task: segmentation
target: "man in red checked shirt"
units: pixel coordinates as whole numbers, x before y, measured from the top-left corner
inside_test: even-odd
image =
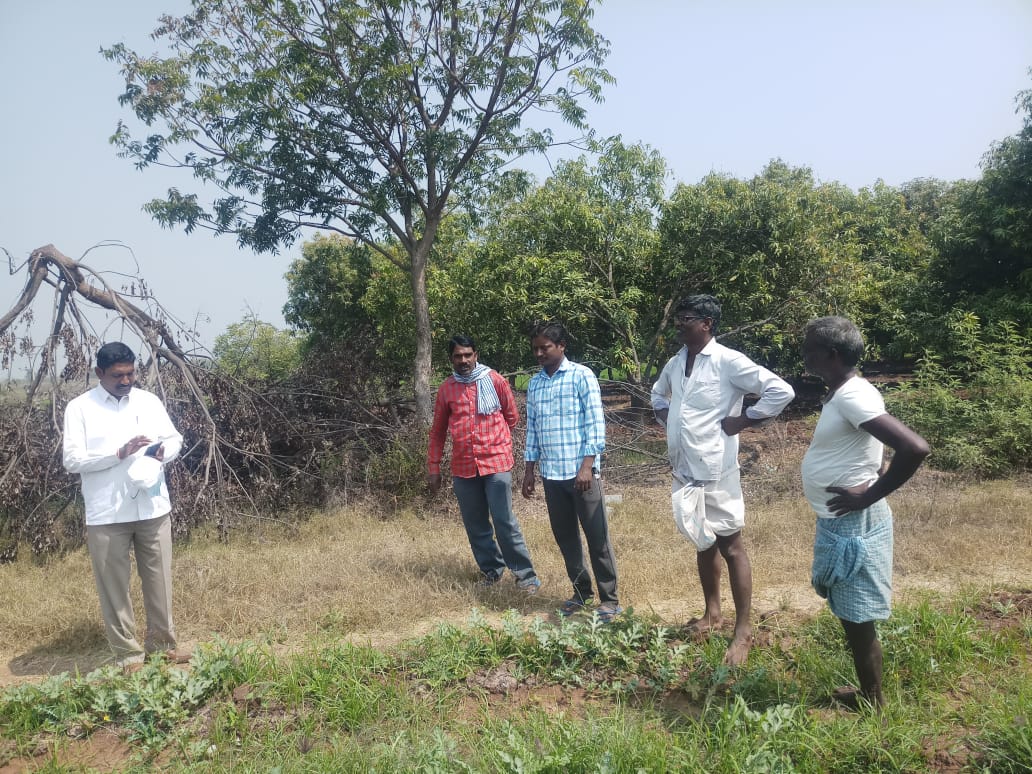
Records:
[[[507,381],[493,369],[479,363],[475,341],[468,336],[458,335],[449,340],[448,349],[454,372],[439,387],[429,439],[428,460],[428,483],[431,493],[436,493],[441,487],[440,465],[447,434],[452,438],[451,470],[453,487],[473,554],[482,575],[480,586],[492,586],[500,581],[507,566],[513,574],[517,588],[528,594],[535,594],[541,585],[532,564],[524,537],[512,509],[511,472],[514,463],[511,434],[519,419],[515,398]]]

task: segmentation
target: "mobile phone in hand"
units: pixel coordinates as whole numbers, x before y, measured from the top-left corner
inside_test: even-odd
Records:
[[[146,456],[150,456],[152,457],[156,456],[158,450],[163,443],[159,441],[147,447],[144,453]]]

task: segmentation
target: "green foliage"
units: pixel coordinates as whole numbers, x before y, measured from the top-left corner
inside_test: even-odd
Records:
[[[442,623],[431,634],[412,643],[400,653],[400,665],[435,690],[469,677],[477,668],[497,664],[505,656],[498,648],[497,632],[488,625],[475,610],[467,628]]]
[[[916,701],[927,695],[955,684],[969,664],[979,656],[979,642],[982,634],[973,619],[936,606],[927,598],[895,612],[889,620],[879,624],[879,632],[886,658],[891,665],[891,682],[896,683],[897,689]]]
[[[427,432],[421,428],[411,427],[394,434],[383,448],[372,450],[365,464],[366,485],[371,489],[395,500],[407,501],[426,490],[426,464]]]
[[[525,153],[543,151],[552,144],[551,130],[523,129],[523,117],[533,109],[553,113],[582,132],[586,130],[583,99],[598,100],[611,77],[602,67],[609,44],[590,27],[591,2],[464,0],[452,2],[333,0],[318,4],[288,0],[194,0],[192,12],[180,18],[166,16],[153,35],[165,56],[143,56],[119,43],[102,52],[121,67],[126,86],[120,99],[148,129],[140,139],[121,121],[111,141],[141,169],[156,164],[190,169],[200,189],[219,192],[211,203],[173,188],[144,207],[161,225],[234,234],[241,245],[272,253],[308,229],[333,231],[359,241],[393,261],[394,254],[380,245],[393,241],[406,258],[397,265],[409,275],[415,338],[412,384],[419,422],[430,425],[431,326],[426,287],[427,268],[438,228],[458,200],[471,208],[509,162]]]
[[[593,166],[585,157],[561,163],[548,181],[505,209],[485,230],[484,242],[469,260],[475,292],[461,297],[480,302],[456,313],[489,332],[489,340],[497,339],[503,363],[526,361],[525,325],[536,319],[563,319],[582,341],[579,358],[626,370],[631,381],[642,381],[662,308],[657,290],[664,284],[653,268],[658,239],[655,223],[664,192],[667,165],[656,152],[643,145],[626,145],[615,137],[602,144]],[[498,320],[509,321],[509,329],[499,329]]]
[[[279,381],[295,373],[300,365],[300,342],[292,332],[277,330],[274,326],[257,318],[253,313],[249,313],[242,321],[229,325],[225,332],[216,337],[213,349],[217,368],[233,378],[251,381]]]
[[[362,303],[374,273],[372,251],[367,247],[339,235],[317,235],[303,245],[301,257],[293,261],[285,276],[288,286],[288,299],[283,310],[285,319],[296,329],[309,335],[308,345],[370,334],[371,321]]]
[[[598,368],[618,368],[630,382],[643,383],[676,344],[668,323],[670,302],[692,292],[711,292],[724,302],[723,332],[735,331],[729,342],[785,373],[799,370],[798,332],[807,320],[823,314],[841,314],[856,320],[867,333],[869,358],[913,362],[923,350],[952,357],[959,346],[941,323],[944,298],[959,297],[958,308],[971,310],[989,325],[1011,320],[1024,335],[1032,318],[1032,294],[989,271],[989,286],[977,293],[956,294],[967,280],[948,277],[948,266],[968,264],[959,249],[972,241],[968,232],[988,217],[978,207],[979,185],[1013,198],[1018,153],[1011,142],[993,156],[984,181],[976,183],[917,180],[897,189],[880,182],[856,192],[836,183],[819,183],[808,168],[793,168],[776,159],[749,181],[713,174],[694,185],[679,185],[664,202],[665,163],[653,150],[614,138],[598,146],[594,164],[586,157],[562,163],[541,186],[532,186],[524,175],[491,186],[479,212],[455,212],[441,221],[428,274],[428,300],[434,336],[438,343],[460,331],[476,337],[485,361],[506,372],[527,367],[525,325],[534,319],[562,318],[578,338],[570,352]],[[403,274],[377,270],[374,285],[351,258],[353,270],[331,278],[335,289],[312,295],[333,309],[335,292],[365,312],[360,320],[329,312],[311,328],[347,337],[371,324],[387,357],[412,352],[414,320],[403,309],[407,288]],[[1013,221],[1030,210],[1013,201],[1007,207]],[[1004,231],[1016,240],[1024,232],[1015,224]]]
[[[276,695],[279,700],[295,705],[310,703],[316,707],[318,714],[335,727],[345,730],[361,728],[381,721],[389,710],[404,701],[404,688],[395,680],[369,678],[386,675],[391,664],[386,655],[373,649],[341,645],[323,650],[314,658],[307,656],[294,658],[288,667]]]
[[[978,756],[978,760],[982,770],[1003,774],[1015,774],[1032,771],[1032,719],[1028,710],[1032,707],[1032,686],[1027,681],[1015,686],[1013,695],[1005,699],[997,694],[988,694],[976,717],[971,719],[975,728],[980,729],[972,744]]]
[[[1020,334],[1013,323],[1003,323],[985,329],[975,316],[961,310],[955,310],[941,323],[952,342],[953,357],[947,364],[939,355],[927,354],[920,362],[914,379],[887,397],[890,410],[925,437],[932,447],[931,464],[938,468],[991,476],[1027,469],[1032,458],[1032,339]]]
[[[234,660],[244,646],[219,645],[201,649],[194,657],[189,671],[172,668],[158,660],[153,660],[131,676],[124,676],[116,666],[104,667],[83,677],[72,677],[67,673],[46,679],[40,685],[24,684],[7,690],[0,697],[0,728],[5,735],[20,736],[41,731],[65,730],[72,726],[82,733],[89,733],[103,725],[118,724],[127,729],[130,739],[149,747],[165,744],[168,736],[179,731],[182,723],[211,696],[233,682]]]
[[[515,371],[528,365],[527,327],[533,320],[562,318],[586,345],[577,349],[577,356],[624,369],[631,379],[641,381],[662,309],[655,291],[663,282],[651,271],[657,236],[653,222],[664,192],[665,164],[653,150],[612,140],[604,144],[594,166],[586,158],[560,163],[554,175],[540,187],[528,188],[524,178],[500,187],[484,206],[486,224],[462,212],[441,221],[427,278],[429,303],[435,338],[440,343],[460,332],[475,336],[484,361],[504,371]],[[414,344],[412,315],[404,307],[409,282],[402,272],[363,248],[336,237],[305,243],[303,256],[289,272],[290,298],[285,313],[288,321],[309,333],[311,341],[341,340],[360,341],[370,334],[381,345],[378,355],[389,369],[396,358],[410,358]]]
[[[984,157],[982,178],[945,185],[936,181],[921,181],[906,193],[923,217],[923,227],[936,249],[925,276],[919,277],[910,304],[909,337],[921,343],[919,349],[928,349],[947,357],[952,347],[939,323],[945,309],[956,308],[967,310],[989,326],[1011,321],[1024,336],[1032,336],[1032,186],[1032,89],[1018,94],[1017,103],[1025,119],[1020,133],[995,143]]]
[[[515,11],[499,0],[432,5],[405,0],[387,5],[337,0],[320,9],[294,1],[272,6],[259,0],[197,0],[190,15],[165,18],[155,33],[168,57],[143,56],[118,43],[103,53],[121,67],[127,87],[119,100],[150,128],[145,138],[136,140],[122,123],[111,141],[141,168],[173,158],[202,181],[216,182],[225,195],[206,208],[195,195],[170,191],[167,199],[152,201],[147,207],[160,222],[192,229],[200,225],[235,234],[242,244],[271,251],[306,227],[340,229],[366,242],[376,242],[376,229],[418,239],[420,211],[436,225],[452,190],[471,196],[511,157],[548,145],[550,133],[521,129],[522,115],[530,108],[550,109],[575,126],[583,126],[584,112],[577,99],[599,99],[601,86],[613,79],[600,67],[608,46],[589,26],[590,8],[582,4],[524,3]]]
[[[843,206],[843,236],[856,242],[864,279],[856,285],[850,304],[856,319],[862,321],[869,358],[911,361],[922,349],[922,341],[916,337],[913,314],[928,292],[928,267],[936,254],[932,242],[922,230],[920,214],[910,206],[905,190],[893,188],[879,181],[873,187],[860,190],[855,196],[846,196]]]
[[[695,293],[709,293],[721,300],[723,308],[722,332],[744,327],[734,338],[734,343],[773,367],[791,369],[799,366],[798,332],[809,318],[826,314],[839,314],[859,319],[862,300],[874,295],[873,280],[864,262],[865,236],[856,226],[868,218],[855,194],[837,184],[817,184],[810,169],[790,167],[781,161],[773,161],[749,182],[711,173],[696,185],[679,185],[664,208],[659,227],[662,245],[659,272],[668,278],[667,298],[672,299]],[[877,246],[866,248],[877,253]]]
[[[0,733],[26,747],[52,734],[88,733],[102,725],[127,730],[130,739],[152,751],[171,742],[180,755],[165,762],[168,770],[213,770],[611,772],[636,771],[791,772],[926,771],[945,763],[991,771],[1024,772],[1032,761],[1028,719],[1014,708],[1029,707],[1032,679],[1025,668],[1027,646],[1015,611],[1005,611],[1013,627],[983,627],[966,599],[936,603],[930,598],[899,607],[881,627],[889,703],[882,714],[829,712],[823,699],[843,678],[838,666],[850,670],[839,623],[827,612],[784,633],[785,641],[755,647],[746,667],[732,671],[720,663],[725,642],[681,642],[669,628],[629,612],[613,625],[600,625],[594,615],[551,624],[509,613],[499,629],[475,615],[466,628],[448,625],[389,651],[334,643],[287,656],[264,645],[219,645],[196,655],[190,673],[154,663],[130,678],[108,668],[78,680],[66,676],[4,690],[0,697]],[[483,678],[498,671],[522,691],[582,698],[559,711],[485,692]],[[752,690],[767,680],[781,685],[775,692]],[[812,671],[829,659],[837,666],[825,674]],[[556,682],[579,689],[556,694]]]
[[[414,357],[415,341],[409,282],[405,272],[382,254],[390,248],[382,245],[380,251],[339,235],[317,236],[303,244],[301,257],[293,261],[287,273],[288,297],[283,316],[296,329],[304,333],[304,350],[311,356],[325,356],[335,352],[346,352],[353,368],[356,363],[375,368],[385,383],[397,384],[408,371]]]
[[[943,224],[938,233],[942,254],[934,269],[950,299],[960,301],[992,290],[1003,290],[1026,295],[1032,288],[1032,191],[1028,183],[1032,173],[1032,89],[1018,94],[1018,103],[1025,113],[1023,128],[1018,134],[995,143],[984,160],[982,178],[969,184],[956,186],[942,216]]]
[[[656,305],[654,288],[662,282],[650,270],[657,239],[654,224],[667,172],[662,158],[643,145],[627,146],[615,138],[601,144],[594,165],[585,157],[560,163],[554,174],[539,187],[516,186],[499,190],[486,206],[486,217],[477,223],[457,217],[443,223],[430,281],[431,317],[439,322],[435,334],[440,342],[461,331],[475,337],[484,361],[505,372],[526,368],[530,359],[526,333],[530,323],[543,319],[562,319],[579,340],[570,353],[595,363],[623,366],[631,379],[640,379],[652,329],[662,310]]]

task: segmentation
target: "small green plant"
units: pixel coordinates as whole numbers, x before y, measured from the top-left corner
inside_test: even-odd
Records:
[[[946,365],[940,356],[928,354],[921,360],[913,381],[888,396],[889,409],[922,434],[932,446],[931,464],[942,469],[994,476],[1028,468],[1032,453],[1032,340],[1021,334],[1012,323],[1004,322],[986,331],[973,315],[954,311],[946,320],[959,354]]]
[[[385,493],[404,502],[410,500],[425,489],[426,479],[426,456],[427,440],[425,431],[403,430],[394,435],[383,449],[376,451],[370,456],[365,465],[365,483],[372,492]]]
[[[32,750],[44,740],[111,727],[150,755],[171,744],[180,754],[165,764],[168,771],[657,772],[662,771],[779,772],[933,771],[943,755],[976,771],[1028,771],[1032,760],[1027,708],[1032,705],[1032,681],[1027,672],[1027,648],[1018,619],[1003,631],[983,626],[977,612],[991,607],[983,598],[929,599],[898,607],[882,628],[889,702],[881,714],[832,710],[825,697],[852,672],[839,624],[827,611],[792,630],[792,646],[757,644],[746,667],[733,669],[721,663],[727,641],[718,636],[704,643],[678,641],[677,630],[629,611],[609,626],[588,615],[555,623],[508,613],[497,628],[475,613],[466,627],[442,626],[422,638],[385,650],[337,643],[283,656],[263,644],[217,645],[200,650],[187,672],[156,662],[130,677],[110,667],[80,678],[65,676],[0,692],[0,735]],[[516,679],[519,689],[486,690],[480,677],[497,667]]]
[[[915,604],[895,610],[890,619],[879,626],[888,672],[901,688],[919,700],[929,693],[953,684],[974,656],[979,638],[973,618],[937,607],[927,597]]]
[[[149,661],[141,670],[127,676],[114,666],[103,667],[82,677],[73,677],[66,673],[49,678],[38,685],[26,684],[11,689],[0,697],[0,730],[16,738],[43,732],[57,732],[74,725],[83,733],[89,733],[102,725],[116,723],[127,729],[129,738],[149,748],[162,745],[192,712],[217,691],[232,684],[235,657],[246,646],[218,644],[201,650],[195,655],[189,671],[171,668],[158,660]]]
[[[1028,715],[1032,705],[1032,696],[1026,689],[1023,693],[1023,700],[1004,707],[995,703],[983,714],[981,730],[971,742],[982,770],[1010,774],[1032,771],[1032,718]]]

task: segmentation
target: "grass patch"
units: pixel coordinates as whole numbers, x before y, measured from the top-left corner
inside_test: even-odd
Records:
[[[882,716],[833,709],[826,699],[847,668],[836,622],[827,612],[793,629],[790,640],[774,634],[755,649],[746,667],[732,671],[720,664],[724,643],[682,641],[678,632],[649,617],[630,613],[607,627],[593,617],[551,624],[510,613],[499,627],[475,616],[463,626],[444,625],[421,637],[381,649],[338,643],[297,653],[278,653],[272,642],[217,643],[201,648],[187,671],[156,662],[128,677],[109,667],[81,677],[62,676],[7,689],[0,697],[0,733],[10,742],[0,755],[0,764],[46,747],[48,740],[85,739],[105,728],[129,743],[121,768],[157,766],[167,771],[673,771],[934,771],[949,762],[961,770],[1028,771],[1032,755],[1027,717],[1015,716],[1014,707],[1029,707],[1032,693],[1024,615],[1014,612],[1003,626],[990,626],[963,595],[940,605],[927,600],[900,606],[883,629],[888,706]],[[73,742],[61,741],[68,756]]]
[[[1029,740],[1032,538],[1032,492],[1027,477],[985,483],[924,469],[890,500],[895,516],[897,605],[882,626],[888,706],[882,718],[839,712],[826,700],[832,689],[854,679],[840,626],[808,586],[814,516],[798,491],[798,464],[809,431],[777,424],[743,434],[743,479],[747,503],[746,543],[753,563],[756,645],[745,669],[730,671],[722,664],[727,632],[703,643],[686,638],[682,623],[703,609],[693,550],[677,535],[669,511],[669,481],[651,486],[607,483],[607,493],[623,495],[609,515],[623,606],[635,612],[606,628],[586,617],[560,622],[551,615],[570,590],[542,500],[513,500],[543,586],[536,598],[518,594],[511,580],[481,590],[454,497],[445,492],[397,512],[351,506],[320,513],[290,528],[265,520],[226,543],[193,541],[174,548],[175,610],[180,640],[197,654],[186,674],[157,663],[129,678],[104,665],[108,659],[88,557],[83,549],[39,562],[26,557],[0,567],[0,682],[16,682],[0,697],[0,769],[9,761],[48,771],[114,770],[225,771],[843,771],[1028,770]],[[724,610],[733,609],[725,579]]]

